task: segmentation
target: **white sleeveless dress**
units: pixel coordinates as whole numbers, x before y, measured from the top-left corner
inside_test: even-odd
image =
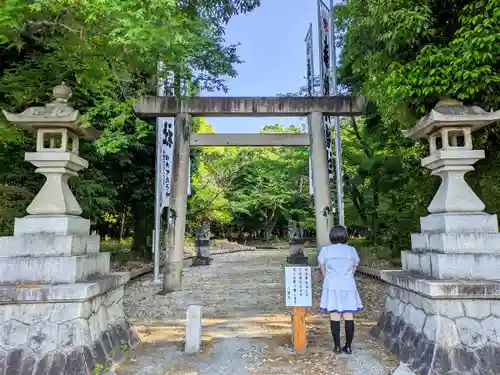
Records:
[[[331,313],[332,312],[342,313],[347,312],[356,312],[362,309],[363,305],[357,289],[354,277],[354,273],[356,268],[359,263],[359,258],[357,252],[353,247],[343,244],[334,244],[325,246],[321,249],[318,258],[319,265],[325,265],[326,272],[323,284],[322,293],[320,303],[320,310]]]

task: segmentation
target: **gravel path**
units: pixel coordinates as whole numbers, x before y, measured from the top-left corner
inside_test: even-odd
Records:
[[[151,284],[150,275],[134,281],[127,287],[124,300],[126,315],[137,326],[144,343],[116,370],[119,375],[249,375],[279,374],[384,375],[390,374],[397,364],[368,334],[368,329],[374,325],[377,312],[383,302],[384,286],[362,278],[357,281],[367,309],[357,319],[357,331],[352,356],[334,356],[331,351],[332,341],[327,317],[319,312],[316,302],[308,317],[308,351],[302,355],[294,355],[290,347],[290,311],[284,306],[283,285],[285,259],[288,252],[281,250],[258,250],[216,256],[212,265],[203,267],[190,267],[185,269],[183,275],[183,290],[166,296],[157,295],[160,287]],[[203,305],[203,342],[201,352],[195,356],[189,356],[183,353],[186,308],[192,304]],[[319,299],[318,285],[315,285],[315,302]]]

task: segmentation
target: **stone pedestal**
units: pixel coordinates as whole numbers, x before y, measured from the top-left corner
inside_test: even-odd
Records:
[[[16,219],[13,237],[0,237],[0,374],[33,375],[51,374],[56,375],[93,375],[108,373],[114,364],[120,362],[126,352],[140,341],[137,332],[126,323],[122,302],[124,285],[129,279],[128,273],[110,273],[109,253],[99,253],[99,236],[90,235],[90,221],[77,216],[83,212],[68,186],[68,178],[87,166],[87,161],[78,156],[78,137],[88,135],[87,130],[80,129],[77,124],[78,113],[66,103],[72,92],[62,84],[54,89],[56,101],[43,107],[32,107],[20,114],[4,113],[9,121],[37,132],[37,152],[26,153],[26,159],[37,167],[36,172],[46,176],[46,183],[26,210],[32,215]]]
[[[308,265],[308,257],[304,255],[305,243],[305,239],[293,239],[289,241],[290,254],[287,258],[287,262],[291,264]]]
[[[68,216],[43,217],[30,216],[16,220],[14,237],[0,237],[0,319],[0,374],[3,366],[17,368],[20,374],[44,373],[65,374],[90,374],[101,373],[122,359],[127,350],[139,342],[138,334],[126,323],[122,302],[124,285],[128,280],[128,273],[109,274],[109,253],[99,253],[99,237],[89,235],[89,221],[78,217]]]
[[[288,227],[289,249],[289,255],[287,258],[287,262],[292,264],[308,265],[308,257],[304,256],[305,242],[306,242],[303,236],[303,230],[301,225],[295,221],[290,220]]]
[[[196,233],[196,256],[193,260],[192,266],[208,265],[212,262],[211,251],[211,242],[210,223],[204,221]]]
[[[495,281],[440,280],[405,271],[382,271],[382,279],[390,283],[384,311],[379,320],[377,326],[372,329],[372,334],[383,342],[386,347],[402,361],[409,364],[411,369],[422,375],[449,375],[453,374],[482,375],[500,374],[500,299],[500,283]]]
[[[485,155],[481,150],[472,150],[471,129],[476,129],[498,119],[498,113],[487,113],[476,107],[463,107],[459,102],[450,101],[440,104],[406,135],[429,138],[431,155],[422,160],[422,165],[432,170],[432,174],[442,177],[441,186],[428,208],[431,214],[420,219],[421,232],[412,235],[412,250],[402,252],[402,271],[381,271],[381,278],[390,284],[384,311],[372,333],[384,342],[385,346],[420,375],[491,375],[500,373],[500,239],[497,217],[483,212],[484,205],[464,180],[464,174],[473,169],[472,165]]]

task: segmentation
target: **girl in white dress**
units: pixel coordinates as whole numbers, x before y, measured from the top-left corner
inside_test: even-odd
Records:
[[[344,352],[348,354],[352,353],[351,345],[354,337],[354,328],[353,313],[362,309],[362,303],[356,285],[354,275],[359,262],[359,258],[356,249],[346,244],[348,241],[348,233],[345,227],[341,226],[335,226],[331,229],[329,237],[331,244],[323,247],[320,251],[318,258],[323,278],[323,285],[320,306],[320,310],[330,313],[330,320],[331,330],[334,342],[334,349],[335,353],[340,353]],[[340,339],[340,322],[342,316],[345,323],[345,336],[346,341],[345,346],[341,348]]]

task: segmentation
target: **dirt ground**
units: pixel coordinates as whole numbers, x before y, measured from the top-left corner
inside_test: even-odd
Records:
[[[250,375],[278,374],[389,375],[399,363],[369,336],[368,331],[376,322],[385,295],[385,287],[373,280],[359,277],[358,286],[366,308],[357,316],[355,341],[352,355],[333,355],[328,316],[318,311],[320,287],[319,279],[315,285],[314,305],[307,318],[308,332],[308,348],[305,354],[295,355],[291,348],[291,319],[289,311],[284,302],[284,269],[287,252],[282,250],[259,250],[215,256],[211,266],[185,268],[183,275],[183,290],[166,296],[157,295],[160,287],[151,284],[150,276],[134,281],[126,290],[125,303],[126,314],[137,327],[143,342],[116,371],[118,375],[215,375],[219,374]],[[193,356],[183,353],[186,308],[192,304],[203,305],[203,341],[201,353]]]

